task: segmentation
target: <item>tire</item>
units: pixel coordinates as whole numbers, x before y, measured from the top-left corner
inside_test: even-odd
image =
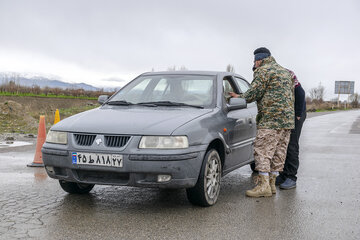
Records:
[[[255,173],[259,172],[255,169],[255,162],[254,162],[250,164],[250,167],[253,172]]]
[[[220,190],[220,186],[221,176],[222,171],[221,160],[218,153],[215,149],[210,149],[205,155],[199,176],[198,180],[195,186],[191,188],[186,189],[187,197],[190,202],[195,205],[206,207],[211,206],[215,204],[218,198]]]
[[[94,185],[95,184],[85,184],[81,183],[69,182],[63,180],[59,180],[60,185],[63,190],[71,194],[84,194],[88,193],[93,189]]]

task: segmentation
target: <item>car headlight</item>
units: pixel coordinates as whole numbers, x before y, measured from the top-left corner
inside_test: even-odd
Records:
[[[67,132],[53,131],[50,130],[47,135],[46,140],[46,142],[50,143],[63,144],[67,144]]]
[[[188,142],[188,138],[185,136],[143,136],[140,141],[139,148],[143,148],[162,149],[179,149],[188,148],[189,146]]]

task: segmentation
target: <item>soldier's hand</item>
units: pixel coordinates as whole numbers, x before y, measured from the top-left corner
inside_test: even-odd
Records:
[[[229,92],[229,95],[234,98],[239,98],[237,97],[241,96],[233,92]]]

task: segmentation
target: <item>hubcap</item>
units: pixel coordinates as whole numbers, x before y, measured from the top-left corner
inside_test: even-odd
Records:
[[[216,197],[218,193],[220,182],[220,166],[217,158],[213,157],[207,162],[206,182],[205,180],[206,186],[206,191],[209,198],[212,199]]]

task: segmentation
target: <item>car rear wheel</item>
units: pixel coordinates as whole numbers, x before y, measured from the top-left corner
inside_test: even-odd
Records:
[[[69,182],[63,180],[59,180],[60,185],[63,190],[69,193],[74,194],[83,194],[88,193],[93,189],[94,185],[95,184],[85,184],[81,183]]]
[[[186,189],[187,195],[188,200],[193,204],[206,207],[211,206],[215,204],[218,198],[220,190],[221,170],[222,169],[221,165],[221,161],[218,152],[214,149],[210,149],[205,155],[204,159],[198,180],[195,186],[191,188]]]

